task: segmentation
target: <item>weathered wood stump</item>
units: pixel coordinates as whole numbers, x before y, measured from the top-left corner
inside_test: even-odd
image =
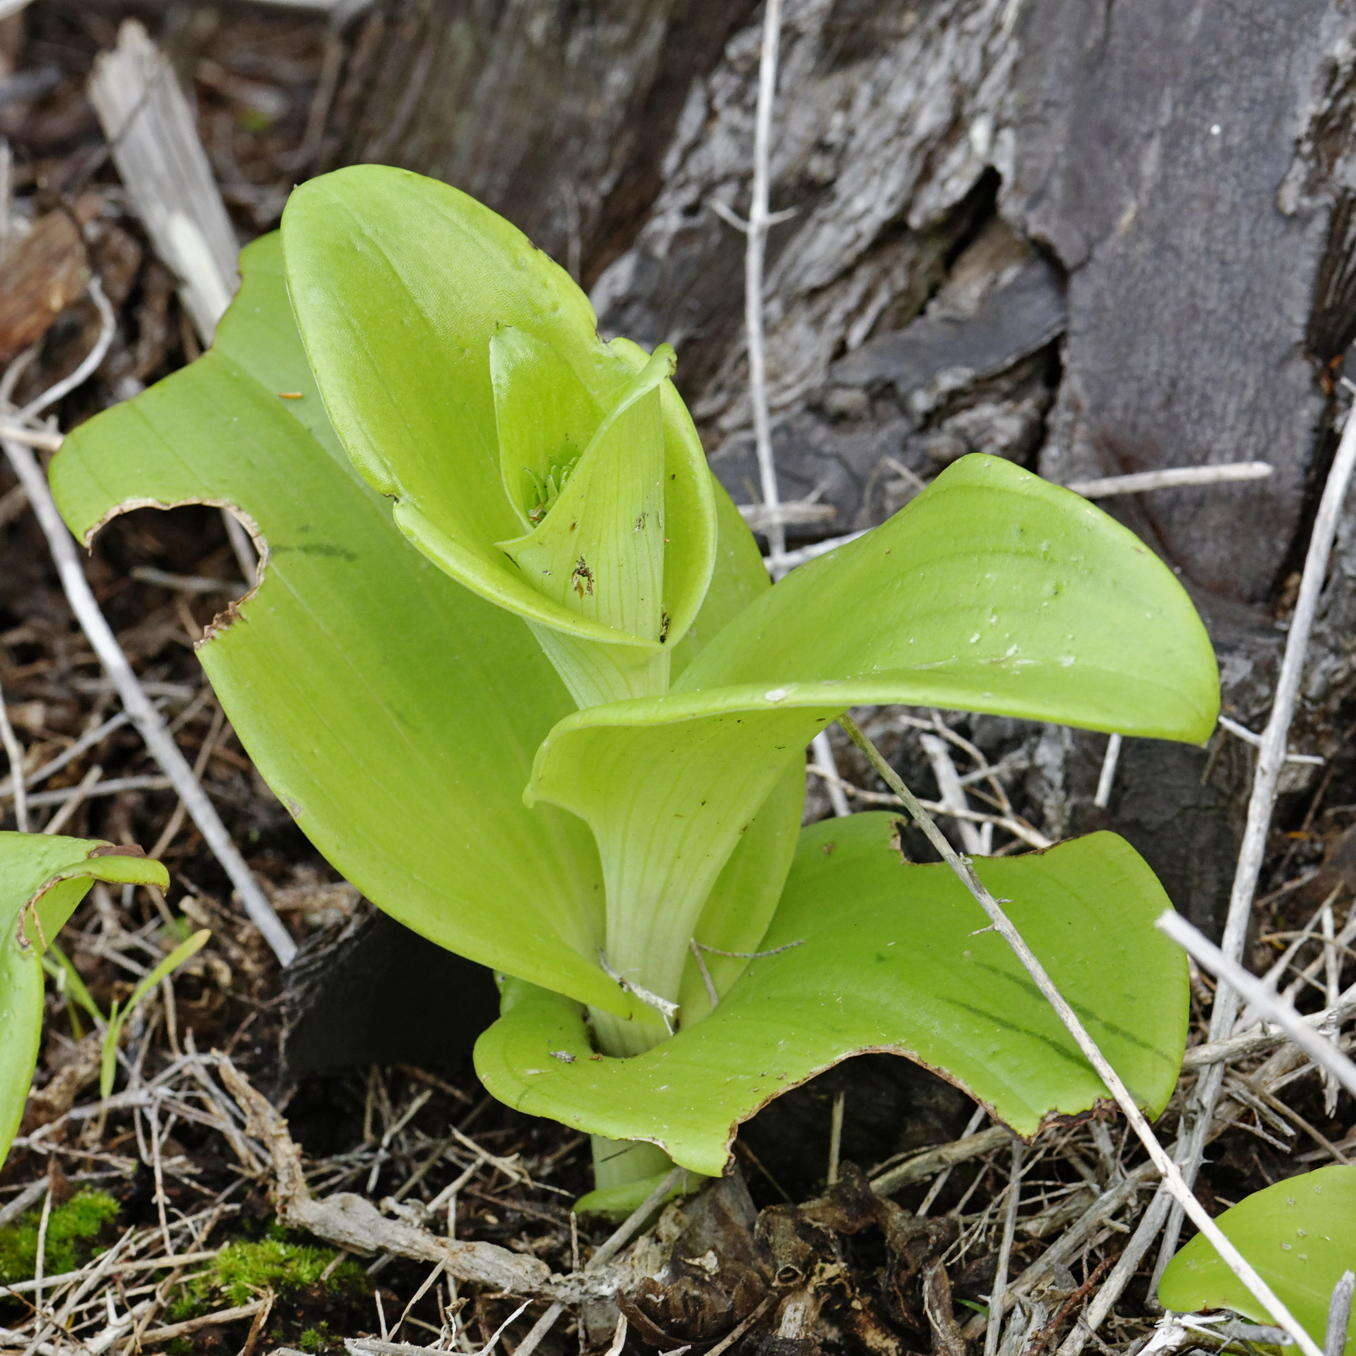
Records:
[[[1314,485],[1328,462],[1341,393],[1334,381],[1356,326],[1352,191],[1356,176],[1356,25],[1340,0],[1241,0],[1226,7],[1203,1],[961,0],[883,5],[873,0],[787,0],[772,165],[773,207],[793,213],[771,234],[766,301],[774,438],[784,499],[814,497],[832,510],[812,531],[827,536],[879,522],[949,460],[975,449],[1014,458],[1056,480],[1257,459],[1275,468],[1266,481],[1161,491],[1107,502],[1177,570],[1211,625],[1223,662],[1227,709],[1245,723],[1264,719],[1279,640],[1273,614],[1303,548]],[[716,469],[740,502],[755,499],[742,327],[742,237],[711,204],[741,213],[748,199],[761,10],[748,0],[632,5],[626,0],[388,0],[354,25],[327,153],[332,164],[376,158],[449,179],[518,222],[591,288],[604,330],[679,348],[679,384],[700,422]],[[1147,854],[1189,914],[1209,924],[1226,897],[1249,750],[1233,742],[1210,753],[1129,743],[1107,817],[1090,805],[1104,741],[1100,737],[1027,731],[1033,769],[1021,790],[1049,829],[1069,832],[1110,818]],[[1299,733],[1311,750],[1333,751],[1333,713],[1351,686],[1356,530],[1347,529],[1316,648]],[[978,720],[968,726],[981,744],[1011,739],[1010,726]]]

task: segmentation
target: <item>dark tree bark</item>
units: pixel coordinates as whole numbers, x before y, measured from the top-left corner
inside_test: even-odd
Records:
[[[833,512],[814,532],[830,535],[879,522],[951,459],[977,449],[1016,459],[1056,480],[1257,458],[1275,467],[1270,479],[1108,501],[1177,570],[1200,604],[1222,653],[1228,709],[1245,722],[1265,718],[1278,639],[1272,613],[1303,550],[1314,487],[1331,455],[1336,375],[1356,325],[1352,192],[1356,177],[1356,12],[1349,0],[1105,0],[913,0],[787,0],[772,168],[774,207],[795,213],[771,234],[766,303],[774,438],[784,498],[818,496]],[[750,175],[761,9],[745,0],[662,0],[640,8],[625,0],[391,0],[356,28],[331,160],[383,158],[453,181],[516,220],[591,288],[604,330],[679,348],[679,384],[701,424],[714,466],[740,502],[755,499],[742,330],[742,238],[711,206],[745,210]],[[1205,754],[1133,743],[1110,810],[1196,918],[1210,922],[1226,895],[1248,752],[1235,744]],[[1104,740],[1060,732],[1014,734],[1011,722],[972,723],[986,748],[1025,740],[1034,767],[1023,790],[1061,832],[1098,821],[1089,803]],[[1334,712],[1351,685],[1356,532],[1347,530],[1316,647],[1300,735],[1331,753]]]

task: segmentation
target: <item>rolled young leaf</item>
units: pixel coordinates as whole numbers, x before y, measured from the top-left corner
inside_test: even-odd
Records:
[[[695,1020],[713,1005],[712,993],[723,993],[747,964],[744,954],[755,950],[776,908],[795,848],[801,824],[805,784],[803,760],[793,759],[756,810],[706,896],[696,934],[710,950],[689,965],[678,997],[685,1022]],[[769,590],[771,583],[754,537],[724,489],[713,480],[717,527],[716,563],[703,605],[685,637],[673,650],[673,674],[680,675],[729,621]],[[646,1040],[635,1031],[636,1020],[624,1021],[595,1011],[591,1018],[602,1047],[615,1051],[645,1047]]]
[[[530,532],[497,544],[540,592],[570,611],[634,642],[634,646],[598,645],[562,631],[532,623],[539,642],[581,706],[666,690],[669,678],[668,615],[664,607],[664,440],[659,386],[673,370],[673,351],[661,348],[646,365],[568,469],[549,472],[528,515]],[[541,410],[542,428],[552,429],[549,411]],[[505,456],[504,423],[500,418],[501,461]],[[536,355],[528,348],[522,364],[526,369]]]
[[[169,878],[163,865],[131,849],[119,848],[106,842],[49,835],[0,832],[0,1165],[4,1160],[19,1126],[39,1052],[43,1009],[43,976],[41,956],[95,881],[167,887]]]
[[[468,588],[542,627],[604,645],[654,647],[659,634],[639,636],[581,612],[508,559],[498,543],[521,535],[526,504],[511,462],[518,448],[529,480],[568,474],[570,461],[624,399],[646,359],[629,341],[601,342],[589,301],[568,275],[494,212],[446,185],[386,166],[357,166],[314,179],[291,194],[283,220],[288,285],[314,375],[339,438],[368,483],[396,500],[394,520],[419,549]],[[696,614],[709,581],[716,535],[710,477],[691,421],[669,382],[659,390],[663,446],[664,597],[667,644],[679,641]]]
[[[752,960],[712,1014],[645,1053],[621,1060],[593,1053],[579,1007],[532,986],[510,986],[503,1016],[476,1044],[476,1071],[495,1097],[531,1114],[550,1116],[592,1134],[657,1143],[680,1165],[714,1176],[724,1168],[735,1129],[766,1102],[852,1054],[884,1050],[914,1059],[967,1091],[1019,1134],[1032,1135],[1050,1116],[1082,1113],[1111,1097],[1003,938],[984,928],[984,913],[947,866],[904,864],[892,842],[896,818],[873,812],[819,823],[804,830],[783,898],[763,945],[771,953]],[[983,882],[1006,903],[1009,915],[1142,1106],[1153,1115],[1162,1110],[1175,1085],[1187,1033],[1188,972],[1185,957],[1153,925],[1168,902],[1152,871],[1122,838],[1098,832],[1037,854],[975,862]]]
[[[231,506],[247,518],[264,553],[259,586],[212,624],[197,653],[234,727],[261,773],[321,852],[375,904],[426,937],[473,959],[624,1015],[634,1004],[598,966],[603,899],[595,849],[583,824],[550,807],[528,812],[520,798],[535,749],[548,728],[574,706],[521,620],[465,590],[415,551],[392,525],[389,507],[355,472],[333,435],[307,368],[283,285],[279,240],[269,236],[242,254],[243,290],[220,325],[213,348],[191,366],[73,431],[55,459],[50,478],[71,530],[87,540],[103,521],[129,508],[203,502]]]
[[[575,713],[555,727],[537,755],[529,795],[568,808],[589,822],[599,843],[608,897],[607,954],[619,974],[670,1001],[678,994],[688,957],[711,882],[771,787],[816,731],[852,705],[907,703],[1038,719],[1121,733],[1196,741],[1210,735],[1218,710],[1218,673],[1205,630],[1176,578],[1131,533],[1085,500],[1000,459],[975,455],[958,461],[886,524],[790,574],[735,617],[705,646],[663,697],[620,702]]]

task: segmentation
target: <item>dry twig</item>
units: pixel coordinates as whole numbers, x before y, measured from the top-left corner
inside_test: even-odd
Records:
[[[961,858],[896,773],[847,716],[839,720],[880,777],[889,785],[931,844],[966,887],[1015,954],[1112,1095],[1164,1179],[1167,1188],[1235,1274],[1307,1356],[1323,1355],[1283,1302],[1218,1227],[1187,1186],[1180,1169],[1162,1147],[1125,1084],[994,897],[981,882],[969,862]]]
[[[1226,919],[1221,949],[1226,958],[1237,962],[1242,956],[1281,774],[1286,757],[1289,732],[1310,639],[1336,531],[1356,463],[1356,414],[1349,413],[1323,491],[1311,534],[1294,611],[1289,626],[1270,716],[1261,738],[1244,833]],[[1222,1084],[1224,1065],[1212,1065],[1197,1085],[1187,1118],[1188,1128],[1178,1154],[1186,1183],[1193,1182],[1200,1163],[1206,1134]],[[1223,985],[1217,992],[1211,1013],[1209,1040],[1218,1042],[1229,1035],[1238,1014],[1239,996],[1235,989]],[[1181,1222],[1181,1211],[1174,1205],[1169,1211],[1155,1273],[1160,1274],[1176,1248]]]

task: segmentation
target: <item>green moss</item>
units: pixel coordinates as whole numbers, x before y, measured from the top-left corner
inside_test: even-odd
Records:
[[[367,1278],[357,1262],[332,1250],[275,1237],[267,1237],[256,1242],[236,1242],[222,1249],[201,1273],[187,1282],[170,1308],[176,1321],[221,1305],[238,1307],[270,1291],[285,1299],[310,1292],[334,1301],[352,1298],[364,1291]]]
[[[328,1324],[322,1322],[318,1325],[307,1329],[301,1333],[297,1339],[298,1348],[303,1352],[312,1353],[326,1353],[335,1346],[335,1339],[330,1335]]]
[[[75,1270],[101,1249],[98,1245],[100,1236],[119,1212],[119,1204],[113,1197],[101,1191],[82,1189],[68,1201],[51,1209],[47,1222],[44,1246],[44,1274],[51,1276]],[[9,1284],[32,1279],[35,1273],[38,1241],[41,1224],[41,1209],[33,1209],[0,1230],[0,1283]]]

